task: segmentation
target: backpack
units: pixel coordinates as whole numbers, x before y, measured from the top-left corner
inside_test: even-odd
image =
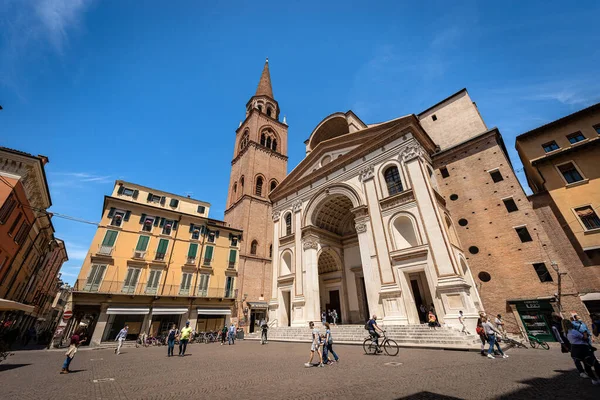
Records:
[[[175,330],[171,330],[168,335],[168,340],[174,340],[176,335],[176,331]]]
[[[364,325],[364,329],[367,330],[371,330],[371,328],[369,322],[368,322]]]

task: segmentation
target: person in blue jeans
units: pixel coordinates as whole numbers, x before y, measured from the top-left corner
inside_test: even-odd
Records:
[[[328,354],[330,353],[333,355],[335,362],[339,362],[339,358],[335,352],[332,347],[333,343],[333,340],[330,328],[330,324],[326,322],[324,325],[326,329],[325,340],[323,346],[323,356],[322,356],[324,364],[330,364],[334,362],[328,359]]]
[[[367,322],[368,330],[368,331],[376,345],[376,353],[382,353],[382,351],[379,346],[379,341],[378,341],[380,337],[379,333],[377,331],[384,333],[382,329],[378,326],[376,321],[378,316],[374,315],[373,315],[371,319]]]
[[[175,344],[175,340],[176,340],[179,333],[175,324],[173,324],[167,335],[168,353],[168,357],[174,356],[173,355],[173,353]]]
[[[495,359],[494,354],[493,356],[494,350],[494,346],[495,346],[503,358],[508,358],[508,355],[505,355],[496,339],[496,333],[501,334],[493,325],[488,319],[485,315],[482,319],[482,326],[485,332],[489,345],[487,357],[491,359]]]
[[[231,325],[229,329],[228,338],[228,345],[235,344],[236,328],[234,323],[231,323]]]

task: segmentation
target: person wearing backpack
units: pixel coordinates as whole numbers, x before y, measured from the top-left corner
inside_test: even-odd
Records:
[[[326,329],[325,340],[323,346],[323,363],[328,365],[334,362],[339,362],[339,358],[335,352],[332,347],[333,343],[333,340],[331,332],[330,324],[326,322],[324,325]],[[333,356],[335,361],[330,361],[328,356],[330,352]]]
[[[365,329],[369,331],[369,333],[372,338],[373,342],[375,342],[376,349],[376,353],[382,353],[382,351],[379,346],[379,342],[378,341],[380,337],[379,333],[377,331],[384,333],[382,329],[378,327],[376,320],[377,320],[377,316],[373,314],[373,316],[365,325]]]
[[[175,344],[175,340],[176,340],[179,334],[179,332],[175,324],[173,324],[168,332],[167,337],[168,353],[168,357],[169,357],[173,356],[173,352]]]

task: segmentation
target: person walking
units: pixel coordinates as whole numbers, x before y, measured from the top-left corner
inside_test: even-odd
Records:
[[[305,367],[312,367],[312,364],[315,352],[317,352],[319,357],[319,367],[323,367],[323,359],[321,350],[320,345],[321,347],[321,338],[319,329],[315,327],[314,322],[309,322],[309,327],[312,332],[312,339],[311,346],[309,362],[305,363]]]
[[[491,359],[495,359],[494,354],[493,356],[494,350],[495,345],[500,354],[504,358],[508,358],[508,355],[504,354],[499,344],[496,340],[496,333],[500,334],[500,332],[494,327],[492,323],[488,321],[487,317],[482,317],[482,326],[485,332],[489,345],[487,357]]]
[[[179,336],[179,356],[184,357],[187,346],[188,343],[191,335],[192,329],[190,326],[190,322],[186,321],[185,327],[181,329]]]
[[[500,332],[501,336],[506,336],[506,331],[504,325],[505,325],[502,319],[501,314],[497,314],[497,315],[494,322],[496,326],[497,331]]]
[[[427,311],[426,307],[422,302],[419,308],[420,312],[420,319],[422,323],[426,323],[427,321]]]
[[[224,324],[224,326],[221,330],[221,345],[225,345],[224,344],[227,338],[228,329],[226,324]]]
[[[228,344],[230,345],[235,344],[236,328],[234,323],[232,322],[229,328],[228,337]]]
[[[70,373],[69,367],[80,344],[84,342],[86,338],[82,336],[81,337],[79,332],[75,332],[71,337],[70,341],[70,345],[66,353],[65,352],[66,358],[62,367],[61,374],[66,374]]]
[[[116,337],[115,341],[119,342],[118,343],[116,348],[115,349],[115,354],[120,355],[121,353],[121,349],[123,342],[126,338],[128,333],[128,325],[125,325],[123,329],[120,330]]]
[[[459,321],[462,326],[461,334],[462,333],[466,333],[464,334],[470,335],[470,333],[467,329],[465,323],[465,319],[463,315],[463,311],[459,311]]]
[[[435,314],[434,315],[433,311],[429,311],[428,318],[428,324],[430,331],[431,329],[436,330],[437,322],[437,320]]]
[[[324,309],[321,314],[321,322],[324,324],[326,321],[326,312]]]
[[[330,365],[334,362],[339,362],[339,358],[335,352],[332,347],[333,343],[333,340],[329,323],[325,323],[326,332],[323,345],[323,354],[322,359],[324,364]],[[329,360],[329,352],[333,355],[334,361]]]
[[[571,345],[565,333],[563,332],[562,323],[563,318],[557,313],[553,313],[551,319],[551,329],[555,340],[561,344],[561,353],[571,353]],[[584,369],[582,364],[580,360],[573,359],[573,360],[581,378],[589,378]]]
[[[170,357],[174,355],[173,353],[175,344],[175,340],[176,340],[179,334],[179,332],[176,325],[172,324],[171,328],[168,332],[167,337],[168,353],[168,357]]]
[[[269,328],[267,323],[266,320],[263,319],[260,325],[261,329],[261,344],[266,344],[267,342],[267,336],[268,328]]]
[[[481,350],[480,352],[481,356],[485,356],[485,345],[487,341],[486,334],[485,336],[485,331],[482,324],[483,324],[483,316],[481,313],[480,316],[477,321],[476,332],[479,336],[481,341]]]
[[[571,355],[574,360],[578,360],[582,362],[586,373],[591,379],[593,385],[600,385],[600,364],[593,354],[592,347],[589,345],[587,332],[582,332],[576,328],[571,321],[567,319],[562,320],[563,333],[566,333],[568,339],[571,344]]]
[[[333,325],[337,325],[338,315],[337,310],[335,309],[333,309],[332,312],[333,321]]]

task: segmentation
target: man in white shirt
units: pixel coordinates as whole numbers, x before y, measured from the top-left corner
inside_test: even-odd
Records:
[[[498,314],[494,322],[496,326],[496,328],[502,336],[506,336],[506,332],[504,328],[504,323],[500,314]]]
[[[493,355],[494,350],[494,346],[495,346],[504,359],[509,357],[504,354],[501,348],[496,340],[496,333],[501,334],[486,317],[482,317],[482,326],[485,332],[489,345],[488,353],[487,357],[491,359],[496,359]]]
[[[465,325],[465,320],[463,315],[463,311],[459,311],[459,321],[462,326],[461,334],[462,333],[464,333],[469,335],[470,333],[467,329]]]
[[[321,348],[321,338],[319,329],[315,327],[312,321],[308,324],[312,332],[312,336],[311,351],[309,361],[305,365],[305,367],[312,367],[313,365],[312,363],[315,351],[319,354],[319,367],[324,367],[323,362]]]

